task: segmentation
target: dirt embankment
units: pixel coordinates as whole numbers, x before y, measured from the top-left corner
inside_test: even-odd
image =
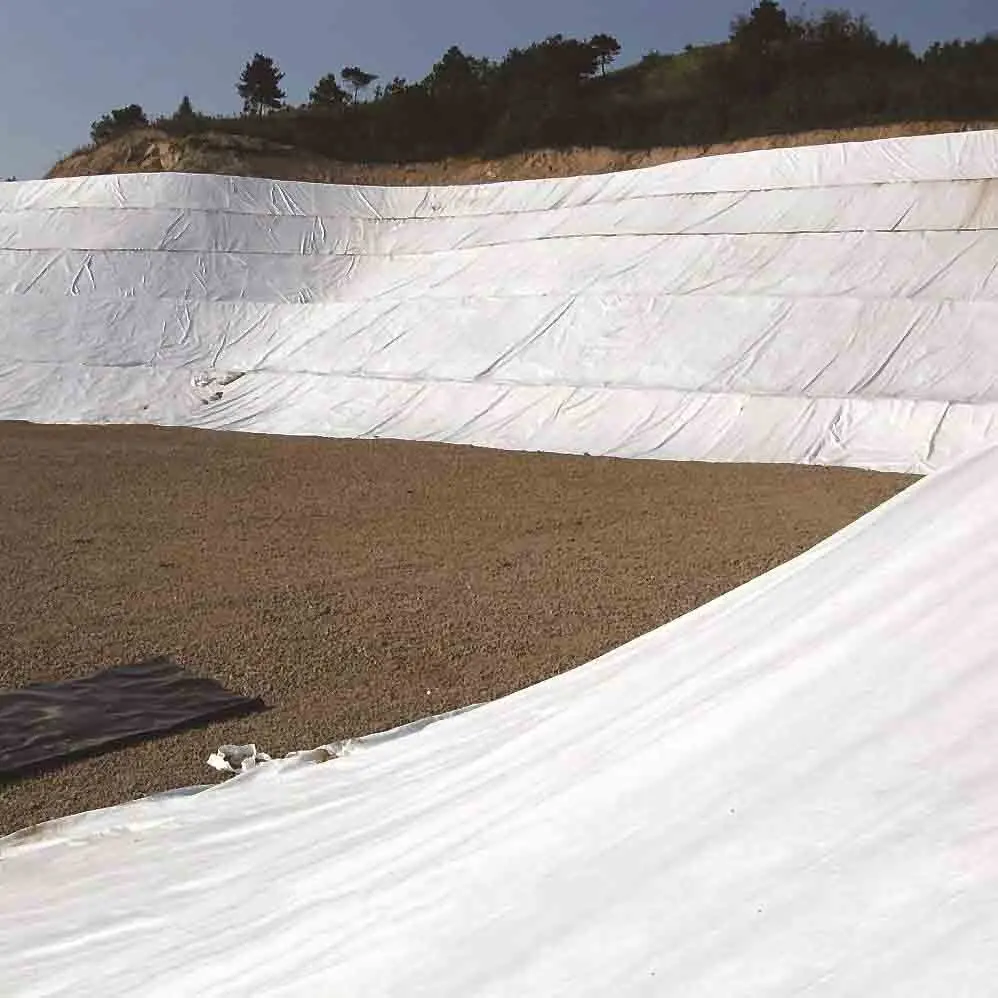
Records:
[[[273,754],[310,747],[499,696],[585,662],[794,556],[905,487],[912,477],[835,468],[695,464],[512,453],[444,445],[292,438],[146,427],[50,427],[0,422],[0,689],[86,675],[104,667],[165,653],[236,692],[264,697],[271,711],[115,751],[41,776],[0,786],[0,834],[51,817],[210,779],[204,759],[221,743],[254,741]]]
[[[981,129],[998,127],[998,123],[981,121],[972,123],[932,122],[818,131],[749,139],[720,145],[661,148],[633,151],[599,148],[530,151],[495,159],[455,158],[432,163],[380,164],[343,163],[304,150],[249,137],[212,133],[176,138],[154,129],[139,130],[95,148],[89,148],[60,160],[48,173],[49,178],[108,174],[165,171],[263,177],[276,179],[371,185],[447,185],[597,174],[652,166],[684,159],[742,151]]]

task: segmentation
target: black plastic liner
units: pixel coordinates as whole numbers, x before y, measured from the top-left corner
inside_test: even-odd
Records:
[[[24,776],[80,756],[95,754],[115,747],[225,717],[237,716],[264,709],[263,701],[230,693],[213,680],[190,675],[169,658],[161,657],[147,661],[116,667],[82,679],[32,685],[21,689],[0,693],[0,777]]]

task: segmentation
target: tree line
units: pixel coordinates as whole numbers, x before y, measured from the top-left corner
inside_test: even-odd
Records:
[[[397,76],[383,83],[377,74],[353,65],[318,78],[304,105],[290,105],[282,85],[284,74],[273,58],[256,52],[235,83],[243,112],[215,117],[197,112],[186,96],[173,114],[150,121],[138,104],[117,108],[93,123],[91,137],[96,144],[150,123],[178,135],[215,131],[250,135],[304,148],[343,160],[412,161],[473,154],[490,156],[534,148],[603,145],[622,148],[715,143],[754,135],[916,120],[968,120],[998,117],[998,34],[971,41],[936,42],[919,56],[899,37],[881,38],[864,16],[835,8],[810,16],[790,15],[776,0],[763,0],[731,23],[727,41],[670,54],[650,52],[634,65],[611,71],[622,47],[612,35],[602,33],[583,40],[556,35],[510,51],[499,61],[471,56],[455,46],[447,50],[422,80],[411,82]]]

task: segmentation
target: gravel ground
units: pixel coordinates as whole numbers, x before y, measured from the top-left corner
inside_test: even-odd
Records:
[[[807,548],[907,486],[913,477],[842,469],[651,462],[501,452],[443,445],[279,437],[144,427],[56,427],[0,422],[0,689],[77,676],[161,653],[235,691],[264,698],[272,710],[110,752],[37,777],[0,784],[0,831],[178,786],[211,781],[205,757],[221,743],[254,741],[273,755],[383,728],[501,695],[568,669],[693,608]]]

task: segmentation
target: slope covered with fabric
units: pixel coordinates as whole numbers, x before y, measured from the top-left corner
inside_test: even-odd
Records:
[[[0,417],[52,421],[145,421],[273,432],[428,439],[515,448],[647,457],[835,463],[926,471],[998,437],[998,342],[998,131],[725,155],[607,176],[452,188],[364,188],[189,175],[131,175],[7,184],[0,187]]]
[[[0,842],[0,979],[16,994],[316,994],[553,995],[814,996],[988,994],[998,972],[998,619],[992,609],[998,574],[998,539],[993,529],[998,453],[993,450],[922,482],[805,555],[576,671],[463,714],[269,764],[201,793],[148,800],[43,826]]]

